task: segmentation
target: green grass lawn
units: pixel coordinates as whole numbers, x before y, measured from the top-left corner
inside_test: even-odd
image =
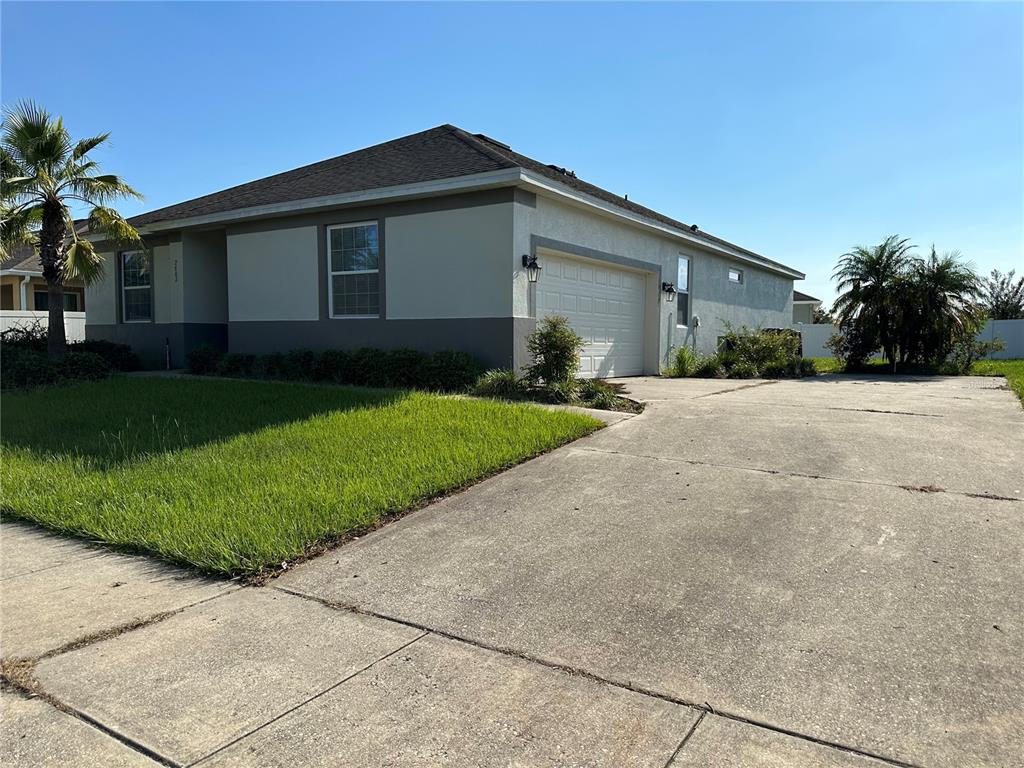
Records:
[[[280,383],[123,377],[100,382],[3,395],[0,508],[5,516],[20,518],[91,539],[149,551],[166,559],[225,574],[250,574],[300,557],[316,544],[371,525],[386,517],[595,430],[601,423],[587,416],[524,405],[405,392]]]
[[[1010,360],[984,360],[976,362],[971,369],[970,375],[977,376],[1005,376],[1010,387],[1021,401],[1024,407],[1024,359],[1012,359]],[[812,358],[819,373],[835,373],[840,371],[840,364],[835,358]],[[877,369],[879,373],[888,373],[889,364],[879,360],[869,362],[869,368]]]

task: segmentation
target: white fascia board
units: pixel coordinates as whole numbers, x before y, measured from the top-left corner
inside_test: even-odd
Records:
[[[528,188],[539,193],[566,199],[580,206],[593,209],[602,214],[627,221],[633,224],[667,235],[685,242],[756,266],[794,279],[805,279],[805,274],[782,265],[771,264],[724,245],[711,242],[695,236],[691,233],[669,226],[564,186],[536,174],[523,170],[522,181]]]
[[[5,270],[0,270],[0,276],[19,276],[38,277],[42,277],[42,272],[38,271],[13,269],[7,269]]]
[[[153,222],[139,227],[140,233],[145,234],[205,225],[229,223],[254,218],[274,216],[376,201],[391,201],[404,198],[435,196],[457,192],[493,188],[514,184],[520,180],[520,168],[511,168],[463,176],[374,189],[243,208],[207,215]]]

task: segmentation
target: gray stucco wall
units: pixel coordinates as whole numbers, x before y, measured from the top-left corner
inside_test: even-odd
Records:
[[[595,258],[622,258],[650,265],[652,271],[651,288],[648,292],[646,330],[651,349],[645,351],[647,373],[657,373],[668,358],[671,348],[684,344],[695,345],[700,351],[713,352],[728,322],[735,326],[787,328],[791,324],[793,279],[744,262],[726,258],[693,244],[680,241],[543,196],[538,196],[532,205],[521,202],[515,206],[515,254],[529,253],[539,237],[576,246],[578,253],[594,250]],[[700,329],[676,326],[676,304],[663,301],[660,292],[660,280],[675,282],[678,256],[690,258],[690,313],[701,318]],[[513,309],[517,316],[532,317],[529,289],[524,275],[517,274],[513,286]],[[727,281],[730,266],[744,271],[744,283],[739,285]]]

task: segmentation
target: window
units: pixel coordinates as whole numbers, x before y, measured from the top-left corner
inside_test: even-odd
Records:
[[[36,311],[48,311],[49,306],[48,301],[48,292],[45,290],[33,290],[33,296],[34,306]],[[63,294],[63,305],[65,311],[79,311],[79,295],[75,292],[67,292]]]
[[[676,288],[677,292],[676,296],[677,308],[677,326],[689,326],[689,258],[680,256],[678,259]]]
[[[327,227],[330,317],[376,317],[380,315],[379,292],[379,252],[378,225],[374,223],[361,223]]]
[[[743,271],[735,268],[730,268],[728,271],[728,278],[730,282],[738,284],[743,284]]]
[[[122,311],[123,322],[147,322],[152,320],[152,296],[151,273],[149,259],[145,251],[131,251],[121,253]]]

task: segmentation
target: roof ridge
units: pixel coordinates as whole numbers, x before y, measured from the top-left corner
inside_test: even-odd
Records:
[[[445,124],[445,127],[458,139],[471,148],[488,158],[501,163],[507,167],[523,167],[515,162],[495,149],[491,148],[487,143],[465,130],[451,124]]]

